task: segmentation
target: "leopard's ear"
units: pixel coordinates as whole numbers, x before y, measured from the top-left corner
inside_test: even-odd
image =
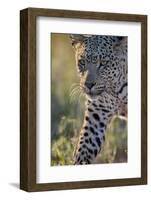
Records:
[[[118,36],[116,41],[114,45],[113,43],[113,46],[114,50],[118,50],[118,52],[121,48],[125,47],[123,48],[127,48],[128,37],[126,36]]]
[[[81,34],[70,34],[70,38],[72,43],[72,46],[75,48],[77,44],[82,44],[84,41],[84,36]]]
[[[117,37],[118,41],[117,44],[120,45],[124,43],[128,43],[127,42],[128,37],[126,36],[119,36]]]
[[[117,36],[117,38],[119,42],[123,40],[125,37],[123,36]]]

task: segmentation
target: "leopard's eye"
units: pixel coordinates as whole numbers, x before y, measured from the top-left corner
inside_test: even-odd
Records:
[[[81,58],[83,59],[79,59],[78,61],[78,65],[79,71],[80,73],[84,72],[85,68],[85,59]]]
[[[104,65],[108,62],[105,60],[103,60],[101,61],[102,65]]]
[[[107,61],[105,60],[100,60],[100,62],[98,64],[98,70],[102,70],[102,69],[107,63]]]
[[[78,62],[79,65],[85,65],[85,60],[83,59],[79,59]]]

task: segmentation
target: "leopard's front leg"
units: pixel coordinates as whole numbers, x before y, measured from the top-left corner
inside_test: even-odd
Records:
[[[93,163],[93,162],[100,151],[105,140],[105,134],[107,126],[111,119],[115,113],[115,110],[112,109],[112,104],[114,104],[114,102],[105,102],[104,99],[102,100],[96,100],[88,101],[88,102],[85,114],[84,121],[81,131],[75,156],[74,164],[88,164]]]

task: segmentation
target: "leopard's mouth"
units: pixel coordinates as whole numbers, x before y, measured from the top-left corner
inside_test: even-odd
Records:
[[[84,89],[85,94],[89,97],[92,98],[94,98],[100,96],[105,90],[105,88],[101,88],[100,90],[92,90]]]

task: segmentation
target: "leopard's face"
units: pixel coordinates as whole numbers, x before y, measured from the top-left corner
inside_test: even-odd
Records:
[[[81,35],[73,35],[71,36],[72,40],[72,43],[74,47],[75,51],[76,63],[77,69],[80,76],[80,84],[83,89],[83,90],[90,98],[94,98],[100,95],[105,91],[112,89],[115,85],[117,81],[118,71],[118,57],[117,57],[115,49],[118,43],[121,39],[122,38],[111,36],[107,36],[85,35],[87,36]]]

